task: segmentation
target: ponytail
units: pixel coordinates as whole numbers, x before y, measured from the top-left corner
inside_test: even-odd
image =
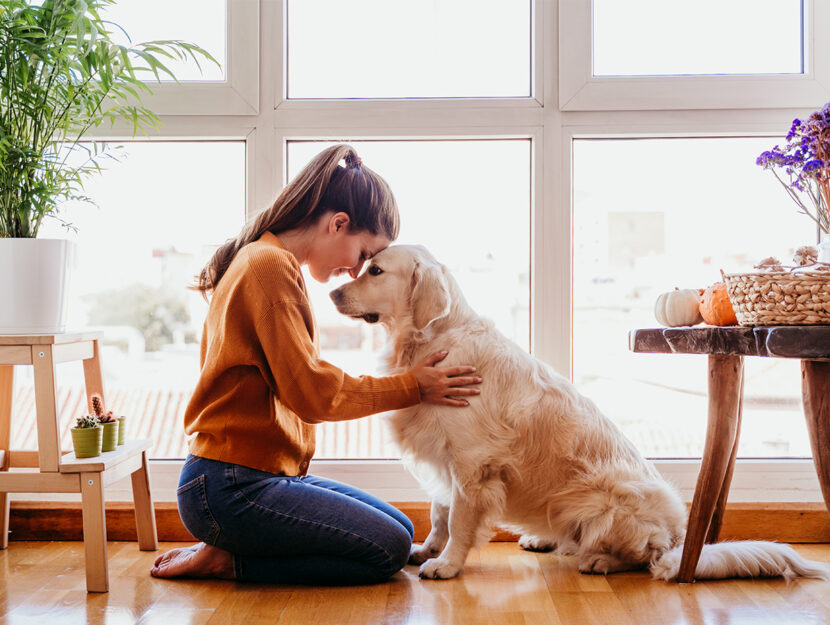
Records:
[[[238,236],[228,240],[220,246],[199,274],[194,289],[201,291],[205,297],[214,290],[237,254],[244,246],[258,239],[266,232],[278,233],[310,225],[327,211],[344,212],[349,215],[352,230],[368,231],[375,235],[382,234],[391,240],[397,239],[399,228],[399,216],[396,201],[388,185],[379,175],[362,165],[362,160],[350,145],[338,144],[324,150],[314,157],[282,191],[269,209],[263,211],[246,224]],[[345,168],[339,164],[341,160],[345,162]]]

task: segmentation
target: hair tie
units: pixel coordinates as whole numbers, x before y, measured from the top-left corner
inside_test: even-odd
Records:
[[[354,153],[349,153],[345,158],[345,162],[348,168],[356,168],[362,165],[362,159]]]

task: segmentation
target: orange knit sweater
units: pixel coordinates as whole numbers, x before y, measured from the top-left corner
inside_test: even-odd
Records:
[[[412,373],[388,377],[350,376],[318,356],[315,322],[300,267],[295,257],[281,245],[277,237],[269,232],[239,251],[213,293],[201,339],[201,375],[183,417],[191,454],[289,476],[306,474],[315,446],[315,423],[346,420],[415,405],[421,400],[417,381]]]

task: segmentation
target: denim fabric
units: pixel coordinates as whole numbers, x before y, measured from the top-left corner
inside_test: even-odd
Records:
[[[360,490],[347,485],[314,476],[288,477],[195,456],[188,456],[182,470],[177,492],[179,513],[188,531],[197,539],[233,553],[235,572],[238,580],[293,584],[340,585],[373,583],[385,580],[403,567],[407,560],[414,531],[410,520],[394,507]]]

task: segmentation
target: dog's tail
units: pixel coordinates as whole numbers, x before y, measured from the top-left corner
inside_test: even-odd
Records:
[[[799,577],[812,577],[830,581],[830,567],[821,563],[810,561],[802,557],[789,545],[763,541],[739,541],[704,545],[695,573],[695,579],[721,579],[739,577],[773,577],[782,576],[788,579]],[[650,564],[649,568],[655,579],[672,580],[678,576],[683,544],[665,552]]]

